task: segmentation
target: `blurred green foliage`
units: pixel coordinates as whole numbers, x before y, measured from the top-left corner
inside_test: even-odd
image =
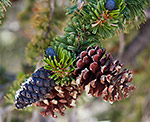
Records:
[[[8,76],[8,74],[6,74],[6,70],[5,69],[5,68],[0,65],[0,85],[4,84],[10,81],[10,78],[9,77],[6,77],[6,75]]]
[[[2,22],[2,18],[4,18],[5,14],[6,10],[7,12],[7,7],[10,7],[11,5],[11,4],[10,0],[1,0],[0,3],[0,25]]]
[[[15,92],[20,86],[20,84],[24,82],[27,77],[29,77],[34,70],[36,64],[39,59],[39,56],[43,56],[43,49],[46,49],[49,45],[50,41],[54,38],[56,34],[62,35],[62,29],[67,23],[65,17],[65,13],[64,6],[59,6],[55,2],[55,9],[54,20],[57,20],[52,22],[50,33],[46,40],[46,45],[43,41],[43,36],[47,30],[47,25],[49,13],[49,9],[45,5],[46,1],[43,6],[40,3],[38,9],[42,6],[42,10],[38,11],[36,10],[33,14],[32,9],[37,1],[33,0],[28,0],[23,2],[27,3],[21,6],[25,6],[24,10],[20,12],[18,10],[18,17],[21,29],[16,32],[11,32],[14,36],[15,34],[14,41],[11,42],[12,38],[7,44],[7,41],[2,39],[2,36],[0,36],[0,64],[5,67],[0,66],[0,85],[4,84],[10,80],[7,76],[7,70],[16,74],[20,72],[13,84],[8,91],[6,96],[7,104],[13,104],[14,100]],[[121,102],[115,102],[106,112],[98,113],[94,116],[99,120],[109,120],[112,122],[141,122],[142,116],[143,106],[146,94],[149,89],[150,85],[150,74],[149,76],[150,68],[150,58],[149,51],[150,53],[150,48],[143,51],[138,57],[137,62],[137,66],[135,69],[130,66],[130,69],[134,69],[134,82],[137,88],[136,88],[135,92],[132,93],[128,99],[125,99]],[[26,118],[31,118],[33,108],[31,107],[24,111],[18,111],[14,110],[12,114],[12,122],[22,122],[26,120]],[[118,36],[114,36],[110,39],[106,40],[102,40],[103,47],[107,48],[109,52],[117,53],[119,46],[119,40]],[[130,43],[134,37],[139,33],[132,25],[133,29],[129,33],[125,35],[125,41],[126,45]],[[26,49],[27,58],[30,63],[28,66],[25,60],[25,46],[29,42],[28,49]],[[8,12],[8,19],[9,19],[10,11],[17,11],[11,8]],[[31,28],[31,22],[37,22],[35,26]],[[1,29],[0,31],[5,33],[7,36],[11,33],[7,33],[5,30]],[[12,5],[18,7],[16,2],[22,3],[22,1],[17,1]],[[132,4],[132,0],[128,1]],[[142,0],[138,2],[146,2]],[[27,40],[32,40],[31,43]],[[84,102],[79,105],[84,105]],[[77,30],[77,33],[81,31]],[[96,106],[100,108],[102,106]],[[6,22],[11,20],[7,20],[4,23]],[[75,26],[78,28],[78,25]],[[65,39],[69,40],[70,38]],[[44,19],[44,21],[40,19]],[[3,68],[6,67],[6,71],[5,68]],[[139,0],[134,0],[137,1]],[[65,30],[68,31],[70,30]],[[75,37],[70,37],[73,38]]]

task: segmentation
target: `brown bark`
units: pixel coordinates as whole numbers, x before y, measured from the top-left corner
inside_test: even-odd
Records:
[[[142,122],[150,122],[150,93],[148,93],[146,97],[143,105],[145,105],[143,107],[143,111]]]
[[[124,34],[122,32],[119,36],[120,40],[119,39],[119,44],[118,57],[117,55],[118,59],[121,59],[122,55],[124,51],[125,45],[124,38]]]
[[[150,19],[148,19],[145,24],[142,24],[140,30],[139,29],[139,33],[133,40],[133,41],[126,46],[125,51],[122,57],[122,61],[125,63],[129,62],[132,63],[133,63],[137,57],[143,50],[149,46],[150,46]]]

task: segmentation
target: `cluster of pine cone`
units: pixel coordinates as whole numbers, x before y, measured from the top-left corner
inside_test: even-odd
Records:
[[[79,86],[75,84],[77,83],[76,82],[72,82],[72,83],[68,85],[66,83],[64,86],[56,85],[54,79],[49,78],[49,76],[53,74],[51,71],[44,69],[44,67],[43,67],[39,69],[34,73],[33,72],[32,77],[28,78],[21,86],[21,90],[20,88],[16,93],[15,100],[15,105],[17,109],[22,109],[33,104],[34,104],[37,106],[44,108],[45,110],[40,113],[44,116],[51,115],[55,118],[57,117],[55,113],[59,113],[62,115],[64,115],[63,111],[67,110],[66,109],[66,107],[73,108],[79,95],[81,95],[81,91]]]
[[[36,106],[39,106],[45,109],[45,110],[40,113],[44,116],[51,115],[55,118],[58,116],[54,113],[60,113],[63,117],[64,113],[65,109],[66,111],[66,107],[70,108],[74,108],[72,107],[76,106],[76,101],[79,95],[81,95],[81,93],[80,86],[79,88],[76,84],[70,83],[72,84],[62,86],[58,86],[60,85],[54,87],[51,91],[51,92],[46,94],[46,96],[42,101],[38,101],[36,104]]]
[[[82,51],[76,60],[76,68],[73,73],[73,76],[72,76],[75,80],[70,83],[71,84],[66,84],[62,86],[59,84],[55,84],[55,80],[48,77],[53,74],[53,72],[49,70],[44,69],[44,67],[43,67],[39,69],[29,78],[26,81],[17,92],[16,96],[15,97],[15,105],[17,109],[23,109],[23,108],[32,104],[43,108],[46,109],[40,113],[44,116],[51,115],[55,118],[57,117],[56,113],[61,113],[59,114],[64,115],[64,112],[68,106],[70,108],[74,107],[78,97],[82,94],[86,87],[90,88],[89,89],[88,94],[92,95],[94,97],[100,97],[102,94],[105,101],[113,102],[117,100],[118,101],[122,100],[123,97],[128,97],[130,91],[135,89],[135,86],[131,85],[130,83],[132,80],[132,76],[133,76],[131,71],[127,69],[121,70],[123,66],[118,60],[114,60],[110,53],[106,53],[106,50],[103,48],[98,47],[100,46],[96,46],[94,47],[89,47],[84,51]],[[55,55],[57,54],[53,53],[51,54]],[[79,81],[79,83],[76,82]]]

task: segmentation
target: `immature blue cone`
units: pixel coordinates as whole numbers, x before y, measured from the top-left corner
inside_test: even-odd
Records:
[[[116,6],[116,4],[114,0],[107,0],[105,4],[105,8],[110,11],[114,10]]]
[[[21,89],[20,89],[16,92],[15,101],[15,105],[17,109],[22,109],[27,106],[31,105],[32,103],[36,103],[34,102],[41,100],[39,99],[43,99],[45,94],[51,91],[51,89],[55,86],[55,82],[54,79],[49,78],[49,76],[53,74],[50,70],[43,69],[45,68],[43,67],[39,69],[34,73],[33,73],[31,77],[30,77],[21,85]]]
[[[57,117],[56,113],[60,113],[63,117],[65,109],[67,108],[65,107],[72,108],[76,105],[77,98],[82,94],[80,87],[75,81],[70,83],[71,84],[65,84],[62,86],[59,84],[55,84],[55,80],[48,77],[54,73],[49,70],[44,69],[44,67],[43,67],[39,69],[34,73],[33,73],[31,77],[26,80],[25,83],[22,84],[20,89],[16,92],[15,99],[15,105],[17,109],[22,109],[28,106],[32,105],[33,102],[35,106],[40,107],[46,109],[40,113],[42,114],[40,115],[46,116],[50,115],[55,118]]]
[[[47,48],[46,52],[45,52],[47,57],[51,56],[52,59],[54,59],[54,56],[57,57],[57,54],[54,49],[50,48]]]

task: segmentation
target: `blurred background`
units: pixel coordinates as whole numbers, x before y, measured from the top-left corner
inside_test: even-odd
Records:
[[[69,17],[65,15],[66,10],[65,8],[72,5],[70,1],[66,0],[55,0],[54,7],[55,5],[53,21],[50,26],[46,25],[49,20],[47,19],[48,5],[46,2],[42,2],[42,0],[12,0],[12,6],[8,10],[2,24],[0,26],[0,122],[68,122],[135,122],[150,122],[150,8],[145,11],[147,17],[147,21],[143,24],[140,25],[140,29],[136,29],[134,26],[129,28],[129,32],[115,36],[108,40],[102,40],[103,46],[117,58],[124,62],[126,67],[133,71],[134,77],[133,82],[136,86],[136,90],[130,94],[130,97],[120,102],[116,102],[112,104],[103,101],[101,98],[97,99],[92,98],[86,95],[82,95],[77,104],[77,107],[72,110],[68,109],[64,117],[59,116],[56,120],[50,117],[44,118],[40,115],[40,110],[33,107],[22,111],[18,111],[14,109],[13,102],[15,91],[18,87],[20,83],[24,81],[41,63],[43,49],[46,49],[48,45],[47,37],[52,39],[56,34],[61,35],[63,34],[63,29],[66,25]],[[48,26],[50,29],[46,30]],[[9,87],[13,85],[13,88]],[[40,40],[44,40],[43,42]],[[49,34],[45,33],[48,32]]]

